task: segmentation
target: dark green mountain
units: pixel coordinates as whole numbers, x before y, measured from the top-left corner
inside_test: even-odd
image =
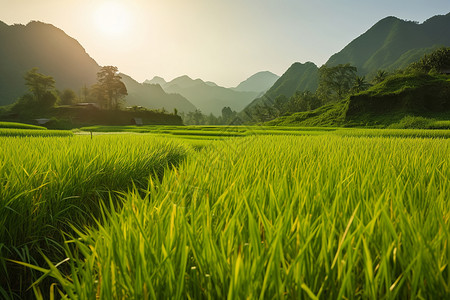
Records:
[[[263,96],[252,101],[245,109],[247,111],[258,105],[271,105],[278,96],[283,95],[288,98],[295,94],[296,91],[310,91],[315,92],[318,86],[318,68],[313,62],[300,63],[296,62],[285,72]]]
[[[240,111],[257,96],[260,92],[248,92],[236,91],[232,89],[219,86],[211,82],[205,82],[200,79],[192,79],[188,76],[184,75],[174,79],[167,83],[162,85],[162,88],[168,93],[176,93],[181,95],[186,98],[206,115],[212,113],[217,116],[221,114],[223,107],[229,107],[233,110]],[[163,82],[157,77],[147,82]]]
[[[68,36],[61,30],[52,25],[34,21],[24,25],[15,25],[9,26],[1,22],[0,32],[0,105],[6,105],[14,102],[22,95],[27,92],[23,77],[28,70],[34,67],[39,67],[39,72],[53,76],[56,80],[56,85],[58,89],[69,88],[77,91],[84,85],[90,85],[96,82],[96,74],[99,69],[98,64],[89,56],[81,45],[74,39]]]
[[[335,54],[327,61],[327,65],[332,66],[349,63],[357,67],[360,74],[364,75],[368,74],[370,75],[381,69],[392,70],[405,67],[411,63],[418,60],[423,54],[428,53],[440,46],[450,46],[450,13],[446,15],[435,16],[420,24],[414,22],[401,20],[395,17],[388,17],[381,20],[372,27],[366,32],[354,40],[339,52]]]
[[[450,46],[450,13],[446,15],[435,16],[420,24],[414,22],[401,20],[395,17],[388,17],[381,20],[363,34],[354,40],[339,52],[335,54],[327,61],[326,65],[331,66],[349,63],[357,67],[360,75],[372,76],[379,70],[393,70],[404,68],[424,55],[442,46]],[[278,96],[283,95],[289,98],[297,91],[315,91],[318,85],[317,66],[311,63],[303,64],[295,63],[275,83],[264,96],[256,99],[246,107],[245,112],[249,112],[254,107],[260,105],[272,105]]]
[[[246,91],[257,92],[261,93],[262,92],[266,92],[280,77],[272,72],[266,71],[258,72],[239,84],[238,86],[233,89],[236,91]]]
[[[55,77],[57,89],[70,88],[77,92],[84,86],[89,86],[95,83],[100,66],[90,57],[79,43],[61,30],[52,25],[34,21],[24,25],[8,25],[0,21],[0,105],[5,105],[13,103],[27,91],[23,77],[28,70],[34,67],[39,67],[39,72]],[[171,111],[176,107],[180,111],[190,111],[196,109],[191,103],[180,95],[168,95],[160,87],[140,84],[128,76],[122,74],[123,80],[127,88],[129,96],[125,98],[125,106],[138,105],[149,108],[164,108]]]

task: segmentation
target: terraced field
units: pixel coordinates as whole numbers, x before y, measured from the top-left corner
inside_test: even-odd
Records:
[[[450,233],[450,143],[448,131],[253,127],[137,127],[147,134],[93,134],[62,137],[1,137],[0,169],[1,261],[1,296],[21,295],[35,281],[29,291],[34,296],[47,298],[60,293],[70,298],[88,299],[153,298],[266,298],[313,299],[358,298],[381,299],[425,298],[442,299],[450,296],[450,278],[448,241]],[[83,128],[87,132],[107,132],[105,128]],[[113,131],[135,131],[133,127]]]

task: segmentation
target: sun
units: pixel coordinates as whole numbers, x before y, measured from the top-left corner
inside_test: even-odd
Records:
[[[94,22],[97,29],[103,34],[112,37],[117,37],[126,34],[130,27],[131,20],[131,16],[129,11],[126,6],[119,2],[113,1],[110,1],[100,4],[94,14]]]

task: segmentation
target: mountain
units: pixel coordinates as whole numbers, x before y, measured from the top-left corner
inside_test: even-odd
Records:
[[[314,63],[310,62],[303,63],[296,62],[284,73],[262,97],[254,99],[245,109],[247,111],[258,105],[272,105],[278,96],[283,95],[288,98],[295,94],[296,91],[308,91],[315,92],[318,86],[318,68]]]
[[[263,92],[267,91],[280,77],[272,72],[266,71],[258,72],[239,84],[238,86],[233,89],[236,91],[242,91]]]
[[[364,33],[350,43],[339,52],[330,57],[325,65],[332,66],[349,63],[357,67],[360,75],[372,76],[379,70],[386,70],[390,71],[406,67],[411,63],[420,59],[424,54],[429,53],[442,46],[450,46],[450,14],[435,16],[420,24],[415,22],[402,20],[395,17],[388,17],[381,20]],[[248,112],[257,105],[272,105],[278,96],[283,95],[288,98],[298,91],[308,90],[313,92],[317,89],[318,83],[317,67],[312,63],[300,64],[295,62],[275,83],[262,97],[256,99],[246,107],[244,112]]]
[[[146,80],[145,79],[144,84],[159,84],[161,86],[165,85],[167,83],[164,78],[158,76],[154,76],[152,80]]]
[[[184,97],[178,94],[169,94],[165,92],[159,84],[139,83],[130,77],[124,74],[120,74],[125,85],[127,86],[128,94],[126,101],[126,106],[141,106],[152,109],[158,109],[163,108],[169,112],[171,112],[176,108],[178,111],[185,112],[195,111],[196,107]]]
[[[77,92],[84,86],[89,86],[97,82],[97,73],[101,67],[89,56],[79,42],[69,36],[62,30],[50,24],[34,21],[26,25],[16,24],[10,26],[0,21],[0,106],[14,103],[17,98],[28,92],[23,77],[26,72],[34,67],[39,67],[39,72],[54,77],[58,89],[70,88]],[[176,108],[180,111],[188,111],[195,110],[195,106],[181,96],[166,94],[160,87],[140,84],[127,75],[122,74],[123,80],[127,88],[129,96],[125,97],[126,105],[138,105],[149,108],[164,108],[170,111]]]
[[[179,94],[187,99],[204,113],[208,114],[212,113],[217,116],[221,115],[222,107],[229,107],[233,110],[240,111],[258,95],[258,92],[236,91],[232,89],[219,86],[212,82],[205,82],[200,79],[192,79],[188,76],[184,75],[176,78],[171,81],[161,85],[165,92]],[[145,82],[163,82],[160,80],[155,78],[150,81]]]
[[[83,47],[74,39],[65,34],[62,30],[57,28],[52,25],[34,21],[24,25],[16,24],[11,26],[1,23],[0,32],[0,105],[6,105],[14,102],[27,91],[23,77],[28,70],[34,67],[39,67],[39,72],[53,76],[56,80],[56,85],[58,89],[67,88],[71,88],[77,91],[84,85],[90,85],[96,82],[96,74],[100,68],[96,62],[88,55]]]
[[[413,62],[418,60],[424,54],[430,52],[440,46],[450,46],[450,14],[435,16],[420,24],[415,22],[402,20],[392,16],[383,19],[378,22],[367,31],[350,43],[339,52],[330,57],[325,65],[332,66],[339,64],[350,63],[358,68],[358,72],[362,75],[373,74],[378,70],[382,69],[387,70],[394,70],[398,68],[403,68]]]

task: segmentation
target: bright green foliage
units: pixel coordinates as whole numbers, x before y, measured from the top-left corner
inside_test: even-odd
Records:
[[[96,136],[94,140],[89,137],[64,138],[35,138],[31,139],[1,138],[2,148],[0,155],[0,194],[1,206],[0,211],[2,224],[0,234],[1,239],[4,243],[12,237],[15,245],[19,244],[21,239],[37,235],[27,231],[20,234],[11,234],[16,230],[22,230],[13,225],[19,217],[29,221],[34,220],[41,224],[43,218],[55,225],[66,218],[71,219],[75,213],[87,216],[94,211],[81,209],[95,204],[90,202],[101,195],[113,190],[124,190],[133,183],[138,186],[145,186],[149,176],[154,175],[162,176],[164,167],[177,164],[186,154],[186,149],[183,145],[149,136],[123,136],[119,139],[115,136]],[[29,230],[37,231],[46,229],[34,226],[30,226]],[[17,153],[18,148],[27,150]],[[7,230],[9,238],[5,236]]]
[[[79,227],[92,223],[92,218],[100,215],[99,205],[109,198],[116,199],[116,192],[124,192],[133,186],[145,188],[150,177],[161,178],[165,169],[177,165],[191,151],[181,143],[148,136],[96,136],[92,138],[85,136],[77,137],[33,138],[22,138],[0,137],[0,278],[10,278],[11,289],[17,288],[24,292],[29,286],[30,274],[22,274],[16,266],[9,271],[4,269],[5,258],[32,262],[39,261],[40,255],[37,249],[42,249],[52,260],[61,255],[62,231],[71,232],[70,224]],[[0,280],[0,295],[7,283]]]
[[[232,299],[243,298],[336,299],[345,298],[389,299],[422,298],[443,299],[449,297],[450,285],[448,240],[450,236],[450,165],[450,141],[437,139],[401,139],[324,136],[312,137],[250,137],[212,144],[193,155],[175,171],[166,173],[162,181],[151,180],[147,192],[134,191],[123,196],[123,206],[110,213],[105,213],[98,228],[86,229],[76,235],[69,245],[69,260],[63,264],[71,266],[71,276],[67,277],[52,264],[48,272],[62,284],[59,288],[72,299],[175,298],[197,298]]]
[[[397,123],[392,124],[388,127],[391,128],[409,128],[430,129],[450,129],[450,121],[438,121],[434,119],[425,118],[423,117],[406,116]]]
[[[438,73],[444,71],[450,72],[450,47],[443,47],[436,50],[431,53],[425,55],[417,62],[411,64],[408,69],[413,70],[425,72],[430,72],[430,71]]]

